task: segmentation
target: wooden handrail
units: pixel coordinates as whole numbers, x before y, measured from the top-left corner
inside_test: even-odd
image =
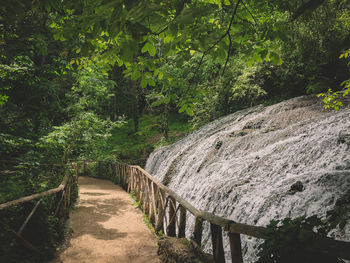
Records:
[[[229,237],[232,263],[242,263],[241,234],[257,238],[266,239],[266,228],[261,226],[254,226],[235,222],[208,212],[199,210],[184,199],[171,189],[165,186],[159,181],[139,166],[133,165],[109,163],[112,172],[110,178],[115,177],[121,186],[129,192],[133,191],[143,207],[143,212],[148,215],[157,232],[161,231],[165,234],[172,236],[185,237],[186,215],[187,210],[195,217],[195,223],[192,236],[192,240],[199,245],[201,244],[203,226],[203,222],[207,221],[210,225],[215,262],[225,262],[222,240],[222,231],[226,231]],[[350,259],[350,242],[342,241],[320,236],[314,233],[312,239],[313,247],[325,252],[330,255],[345,259]],[[85,173],[86,161],[82,161]],[[88,161],[92,163],[98,161]],[[99,166],[101,165],[101,161],[99,161]],[[181,214],[178,217],[177,213]]]
[[[142,175],[153,183],[162,191],[167,194],[169,198],[173,199],[174,203],[178,203],[181,208],[190,212],[196,219],[193,239],[200,245],[203,229],[202,225],[204,220],[211,224],[212,236],[214,235],[214,242],[215,248],[213,248],[217,255],[214,254],[215,262],[224,262],[221,246],[222,238],[219,228],[229,233],[230,241],[232,262],[243,262],[240,244],[240,235],[242,234],[257,238],[266,239],[267,237],[265,236],[266,228],[261,226],[254,226],[235,222],[226,218],[220,217],[206,211],[200,211],[169,188],[165,186],[159,181],[142,168],[134,165],[120,164],[119,172],[120,172],[121,185],[124,185],[124,188],[130,191],[136,191],[136,194],[141,196],[146,193],[150,195],[154,195],[153,188],[145,189],[144,184],[137,184],[142,179],[136,179],[135,175]],[[320,250],[325,251],[330,255],[339,257],[343,259],[350,259],[350,242],[336,240],[326,237],[322,237],[314,233],[312,239],[316,243],[312,245]],[[166,204],[158,209],[158,215],[161,219],[165,218],[165,210],[169,202],[167,200]],[[157,220],[156,230],[158,231],[163,224]],[[183,229],[179,232],[179,236],[184,236]],[[159,202],[156,200],[152,199],[152,202]],[[168,210],[174,212],[173,209]],[[172,230],[170,234],[174,234]],[[152,209],[153,204],[150,204]]]
[[[16,206],[25,203],[29,202],[36,199],[55,194],[57,194],[57,198],[59,199],[58,203],[56,204],[56,208],[53,215],[58,217],[58,226],[61,231],[63,231],[64,222],[68,216],[70,204],[71,204],[71,189],[74,185],[74,181],[73,176],[66,172],[65,176],[63,177],[62,181],[58,187],[51,189],[41,193],[34,194],[11,201],[1,204],[0,205],[0,211],[10,207]],[[42,254],[42,251],[41,251],[21,236],[22,231],[27,225],[29,221],[37,210],[38,207],[42,199],[40,199],[29,214],[20,228],[17,232],[12,229],[2,222],[0,221],[6,231],[15,239],[22,243],[26,247],[32,251],[38,254]],[[76,175],[78,175],[78,171],[75,169]],[[60,197],[58,193],[62,192]],[[58,165],[57,163],[53,165]]]
[[[68,182],[69,176],[70,175],[66,174],[63,179],[61,183],[58,187],[45,191],[45,192],[33,194],[28,196],[24,197],[14,200],[1,204],[0,205],[0,211],[9,207],[15,206],[20,204],[34,200],[38,198],[43,197],[57,193],[63,190],[66,186]]]

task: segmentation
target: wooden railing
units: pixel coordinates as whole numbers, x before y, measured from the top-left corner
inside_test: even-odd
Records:
[[[142,205],[144,213],[148,216],[156,231],[161,231],[168,236],[175,237],[185,237],[185,234],[187,213],[191,213],[195,218],[195,223],[191,239],[200,246],[202,241],[203,224],[206,220],[210,225],[213,255],[215,262],[225,262],[224,248],[223,243],[223,230],[228,234],[230,247],[231,257],[233,263],[242,263],[241,235],[245,235],[258,238],[265,239],[265,232],[266,228],[258,226],[254,226],[238,223],[222,217],[217,216],[211,213],[199,210],[193,206],[169,188],[165,186],[139,166],[131,166],[124,164],[110,164],[112,173],[111,177],[117,176],[120,185],[129,192],[133,191],[136,196]],[[339,258],[346,259],[350,259],[350,242],[339,241],[319,236],[315,234],[313,240],[312,246],[318,250]]]
[[[77,165],[73,163],[72,165],[75,171],[74,175],[67,171],[62,181],[58,187],[48,190],[44,192],[34,194],[20,198],[15,200],[0,204],[0,211],[39,199],[35,204],[33,208],[22,224],[18,231],[12,229],[1,221],[0,222],[2,226],[13,238],[17,240],[32,251],[38,254],[41,254],[41,251],[24,238],[21,235],[24,229],[27,225],[30,220],[37,210],[44,197],[49,196],[56,195],[55,200],[55,208],[52,212],[53,216],[58,218],[58,226],[62,232],[65,221],[69,214],[69,209],[71,205],[72,199],[72,193],[74,186],[75,179],[74,176],[77,176]],[[58,165],[54,164],[54,166],[61,166],[63,165]]]
[[[78,164],[73,163],[77,181],[79,173],[88,176],[88,167],[91,162],[96,162],[96,176],[107,178],[119,183],[126,191],[134,193],[141,204],[144,213],[148,216],[156,231],[157,232],[162,231],[165,235],[173,237],[185,237],[187,214],[190,213],[195,217],[195,222],[191,238],[199,247],[202,243],[203,225],[204,221],[209,222],[212,245],[213,255],[215,262],[225,262],[225,257],[223,239],[223,232],[227,233],[229,240],[231,258],[233,263],[243,263],[241,244],[241,235],[245,235],[258,238],[265,239],[265,234],[266,228],[258,226],[254,226],[238,223],[205,211],[200,211],[173,191],[164,185],[140,167],[123,164],[117,164],[113,162],[93,161],[83,161]],[[47,196],[56,194],[56,208],[52,215],[58,216],[61,227],[67,217],[71,201],[71,192],[74,181],[74,177],[67,173],[61,183],[57,188],[51,189],[42,193],[35,194],[2,204],[0,204],[0,211],[5,209]],[[320,250],[330,255],[345,259],[350,259],[350,243],[331,239],[319,236],[315,234],[312,243],[313,248]],[[6,226],[4,226],[10,234],[24,245],[34,251],[40,254],[40,251],[21,236],[23,230],[41,202],[41,199],[36,204],[22,225],[17,232]]]

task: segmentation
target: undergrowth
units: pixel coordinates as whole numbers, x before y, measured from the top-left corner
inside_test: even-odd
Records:
[[[326,237],[329,229],[328,223],[323,221],[316,216],[312,216],[307,218],[305,216],[294,219],[287,218],[279,221],[271,221],[265,233],[266,239],[258,248],[259,250],[258,255],[259,259],[255,263],[338,263],[342,263],[345,262],[335,256],[331,256],[325,251],[320,251],[315,240],[315,235]]]
[[[160,231],[156,232],[155,229],[152,224],[150,220],[149,216],[143,213],[143,219],[146,225],[154,235],[158,238],[162,237],[164,235],[163,231]],[[134,191],[130,191],[129,195],[130,197],[133,201],[134,206],[138,208],[142,211],[143,211],[143,207],[141,203],[136,196]]]
[[[118,158],[127,163],[143,166],[145,163],[149,155],[155,148],[173,143],[173,142],[187,134],[191,130],[190,125],[185,118],[178,115],[171,115],[169,122],[169,136],[168,140],[164,140],[162,128],[160,121],[160,117],[155,115],[144,115],[140,118],[139,131],[135,133],[134,130],[134,126],[132,120],[129,120],[123,127],[114,129],[112,135],[109,139],[110,148],[105,150],[105,153]]]

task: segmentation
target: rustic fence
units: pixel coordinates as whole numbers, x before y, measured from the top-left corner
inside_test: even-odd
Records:
[[[55,196],[55,207],[53,210],[51,215],[58,218],[58,229],[63,232],[64,224],[69,215],[69,209],[71,205],[73,198],[72,193],[77,190],[75,185],[76,181],[75,178],[77,175],[77,165],[73,163],[71,167],[74,172],[70,172],[66,169],[65,175],[59,186],[55,188],[48,190],[44,192],[34,194],[20,198],[15,200],[0,204],[0,211],[24,204],[36,200],[38,200],[18,230],[16,231],[7,225],[1,220],[0,221],[1,226],[12,236],[12,238],[20,242],[24,246],[37,254],[43,254],[37,247],[32,244],[22,236],[22,233],[37,210],[44,197],[51,196]],[[43,165],[64,166],[57,164],[41,164]],[[7,160],[2,163],[8,162]]]
[[[195,218],[195,223],[191,239],[200,247],[202,240],[203,224],[206,220],[210,225],[210,230],[212,245],[213,255],[215,262],[225,262],[225,256],[223,242],[223,232],[228,233],[232,263],[243,263],[241,244],[241,235],[245,235],[262,239],[266,239],[265,233],[266,227],[254,226],[238,223],[222,217],[217,216],[211,213],[199,210],[193,206],[169,188],[165,186],[139,166],[132,166],[125,164],[120,164],[108,163],[110,174],[107,176],[114,181],[119,183],[126,191],[134,193],[141,204],[144,213],[149,216],[150,221],[157,232],[161,231],[166,235],[172,237],[185,237],[187,213],[192,214]],[[314,241],[312,245],[315,249],[322,251],[330,255],[345,259],[350,259],[350,243],[323,237],[315,234],[313,238]],[[85,161],[80,169],[86,169],[86,163]]]
[[[77,164],[73,163],[76,179],[78,181],[78,174],[89,175],[89,165],[94,162],[95,168],[95,176],[112,180],[120,184],[126,191],[134,193],[141,204],[143,211],[149,218],[152,224],[157,232],[162,231],[165,235],[173,237],[185,237],[186,224],[188,212],[195,217],[195,222],[191,238],[196,244],[200,246],[202,242],[203,226],[204,222],[208,222],[210,226],[210,232],[212,244],[213,255],[215,262],[225,262],[225,257],[223,241],[223,233],[226,232],[229,238],[230,251],[231,257],[233,263],[242,263],[241,235],[245,235],[258,238],[265,239],[265,234],[266,228],[262,227],[238,223],[228,219],[220,217],[208,212],[200,211],[138,166],[132,166],[125,164],[117,164],[113,162],[93,161],[82,161]],[[61,227],[67,217],[71,201],[71,193],[75,178],[71,174],[67,173],[59,186],[42,193],[35,194],[2,204],[0,204],[0,211],[5,209],[47,196],[56,194],[56,208],[52,215],[58,216]],[[350,243],[323,237],[314,234],[312,247],[330,255],[345,259],[350,259]],[[6,226],[7,231],[24,245],[35,252],[40,253],[40,251],[21,236],[21,233],[41,202],[41,198],[36,204],[18,231],[15,231]]]

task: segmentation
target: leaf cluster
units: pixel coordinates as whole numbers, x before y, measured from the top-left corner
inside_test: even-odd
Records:
[[[307,218],[304,216],[294,219],[287,218],[280,221],[271,221],[267,228],[265,235],[266,235],[266,240],[258,248],[259,250],[258,255],[259,259],[255,263],[293,263],[297,262],[304,263],[341,263],[343,261],[335,257],[329,256],[323,251],[319,251],[315,249],[315,241],[314,236],[315,232],[319,235],[326,236],[326,230],[328,229],[328,225],[315,215]]]

